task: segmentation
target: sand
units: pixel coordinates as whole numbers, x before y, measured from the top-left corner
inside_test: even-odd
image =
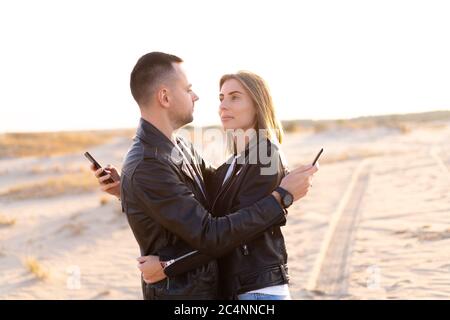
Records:
[[[290,167],[310,162],[321,146],[325,148],[320,164],[320,170],[314,179],[312,188],[308,195],[290,208],[288,222],[283,231],[287,244],[291,280],[290,289],[294,299],[450,299],[450,178],[450,123],[438,126],[420,126],[406,133],[394,129],[374,128],[363,130],[334,130],[317,133],[293,133],[287,135],[283,148]],[[51,197],[16,200],[0,197],[0,215],[16,220],[13,225],[0,225],[0,299],[141,299],[140,278],[135,259],[140,253],[125,217],[120,211],[119,202],[111,197],[107,198],[97,189],[88,192]],[[65,171],[76,171],[88,165],[81,153],[62,156],[41,158],[0,159],[0,193],[20,184],[36,182],[60,175]],[[130,144],[130,140],[122,138],[89,150],[103,164],[109,163],[119,166]],[[34,273],[27,268],[26,262],[34,261]],[[209,153],[204,156],[217,163],[218,159]]]

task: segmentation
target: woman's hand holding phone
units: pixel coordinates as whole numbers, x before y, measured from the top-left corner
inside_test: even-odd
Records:
[[[318,153],[314,159],[311,165],[301,165],[292,171],[281,180],[280,187],[281,187],[289,192],[293,197],[294,201],[305,197],[309,190],[312,186],[312,182],[313,176],[319,169],[319,165],[318,160],[323,152],[323,147]],[[280,198],[276,191],[273,194],[276,199],[280,202]]]

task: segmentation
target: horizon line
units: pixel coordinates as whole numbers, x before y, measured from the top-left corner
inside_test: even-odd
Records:
[[[438,110],[418,112],[402,113],[374,114],[354,117],[342,118],[333,118],[329,119],[325,118],[315,118],[317,119],[309,118],[285,119],[281,119],[282,124],[285,122],[324,122],[347,121],[357,121],[362,119],[373,118],[394,117],[399,116],[418,115],[422,115],[436,113],[444,113],[448,112],[450,117],[450,109],[436,109]],[[100,131],[127,130],[135,129],[135,127],[124,127],[116,126],[118,127],[102,128],[89,128],[77,129],[57,130],[47,131],[43,130],[13,131],[0,131],[0,134],[32,133],[47,133],[70,132],[77,132]],[[202,128],[215,127],[220,127],[220,124],[194,125],[190,122],[182,127]]]

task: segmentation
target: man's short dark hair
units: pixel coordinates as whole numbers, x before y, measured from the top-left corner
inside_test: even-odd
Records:
[[[137,62],[131,73],[130,80],[130,86],[133,97],[135,99],[139,106],[145,105],[148,101],[149,97],[151,96],[158,85],[169,75],[175,71],[173,67],[172,63],[180,63],[184,61],[177,56],[160,52],[150,52],[141,57]]]

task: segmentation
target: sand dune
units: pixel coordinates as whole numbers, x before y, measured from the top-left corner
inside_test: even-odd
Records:
[[[292,296],[296,299],[431,299],[448,299],[450,295],[450,146],[450,122],[437,127],[419,126],[405,133],[394,128],[372,127],[365,130],[335,129],[327,131],[288,134],[283,147],[290,167],[310,162],[321,146],[325,148],[320,170],[307,197],[295,204],[290,210],[288,223],[284,230],[289,256]],[[81,152],[59,156],[0,159],[0,218],[16,220],[13,224],[0,224],[0,299],[141,299],[139,276],[135,259],[140,252],[116,199],[106,200],[96,188],[77,194],[64,193],[53,196],[13,200],[6,195],[9,190],[20,185],[37,183],[69,173],[79,173],[87,169],[88,164]],[[110,163],[119,166],[130,144],[130,139],[120,137],[106,144],[89,149],[102,164]],[[210,152],[204,157],[217,162]]]

